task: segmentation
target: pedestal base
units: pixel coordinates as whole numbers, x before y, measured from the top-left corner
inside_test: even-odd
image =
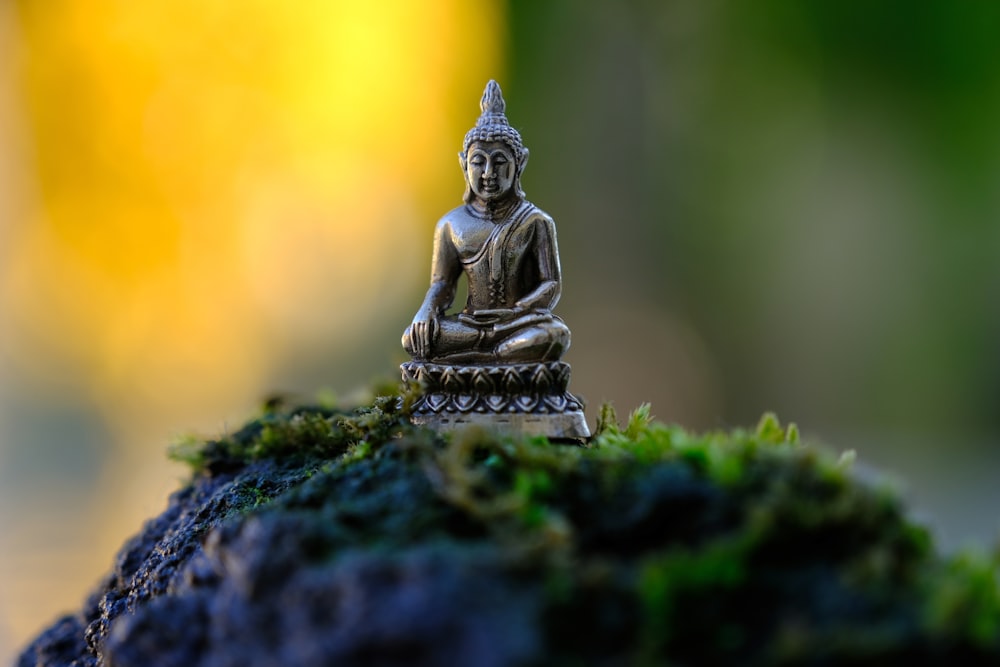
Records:
[[[411,419],[412,423],[429,427],[441,432],[454,432],[473,425],[500,431],[517,432],[529,435],[538,435],[560,439],[587,439],[590,435],[584,412],[577,410],[559,414],[536,414],[512,413],[508,414],[464,413],[414,414]]]
[[[533,435],[542,435],[552,438],[583,439],[590,436],[581,400],[567,391],[570,374],[570,365],[560,362],[482,366],[453,366],[414,361],[401,364],[402,375],[405,385],[422,387],[424,394],[414,403],[411,422],[441,431],[452,431],[472,425]]]

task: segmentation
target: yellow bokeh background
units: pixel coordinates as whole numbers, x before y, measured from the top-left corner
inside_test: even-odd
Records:
[[[321,0],[279,3],[256,0],[87,0],[23,1],[0,9],[0,195],[0,396],[15,396],[0,417],[11,424],[16,405],[34,395],[54,407],[76,400],[96,410],[113,446],[90,489],[38,489],[43,504],[8,499],[0,543],[0,660],[59,613],[76,608],[123,538],[159,509],[183,470],[163,464],[163,447],[170,434],[185,429],[225,430],[220,415],[237,422],[264,396],[289,360],[349,351],[354,343],[392,331],[380,348],[398,353],[399,314],[420,290],[411,277],[425,274],[428,219],[461,193],[455,156],[486,79],[499,76],[506,21],[500,3]],[[0,425],[0,472],[19,443]]]

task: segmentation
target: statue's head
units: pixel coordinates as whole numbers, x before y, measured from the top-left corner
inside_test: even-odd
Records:
[[[505,115],[505,103],[499,85],[490,79],[483,94],[480,105],[482,112],[475,126],[466,134],[462,151],[459,155],[460,163],[465,174],[467,185],[464,200],[470,203],[474,197],[488,202],[507,198],[512,193],[518,198],[524,198],[520,183],[520,178],[528,158],[528,149],[523,145],[520,135],[509,123]]]

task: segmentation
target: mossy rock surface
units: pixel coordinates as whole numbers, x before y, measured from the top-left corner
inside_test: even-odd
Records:
[[[997,664],[1000,659],[1000,606],[996,561],[984,556],[941,557],[925,531],[907,520],[896,494],[875,482],[857,481],[849,456],[838,459],[799,442],[796,432],[767,415],[755,430],[696,435],[649,420],[646,409],[635,411],[623,428],[605,411],[599,433],[586,447],[470,431],[447,439],[408,425],[393,396],[356,410],[271,409],[226,440],[180,444],[173,452],[195,468],[191,483],[171,497],[168,508],[122,548],[113,568],[79,613],[61,619],[25,650],[17,666],[220,667],[347,665],[688,665]]]

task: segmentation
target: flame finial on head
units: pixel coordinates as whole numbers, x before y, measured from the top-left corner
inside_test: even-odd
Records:
[[[487,84],[480,102],[480,106],[482,113],[476,125],[482,124],[490,117],[496,118],[502,122],[506,123],[505,111],[506,105],[499,85],[496,81],[491,79]]]
[[[463,152],[468,150],[469,146],[476,141],[502,141],[508,144],[522,163],[527,153],[519,134],[510,124],[505,114],[506,104],[499,85],[496,81],[491,79],[486,86],[480,102],[481,114],[477,120],[476,125],[466,134],[463,147]]]

